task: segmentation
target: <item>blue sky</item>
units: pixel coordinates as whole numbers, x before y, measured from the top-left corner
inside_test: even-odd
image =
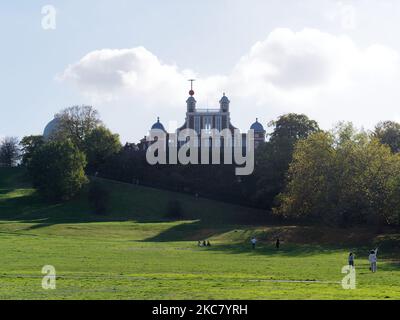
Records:
[[[400,41],[398,37],[400,4],[397,0],[337,1],[333,0],[239,1],[232,0],[186,1],[160,1],[96,0],[32,1],[2,2],[0,6],[0,80],[2,100],[0,106],[0,136],[19,136],[41,133],[45,125],[59,109],[78,104],[91,104],[98,108],[105,123],[114,131],[120,133],[123,141],[138,141],[159,115],[167,127],[170,122],[180,124],[184,121],[185,101],[189,85],[186,80],[190,76],[197,77],[196,98],[201,106],[216,106],[224,90],[232,101],[232,122],[245,131],[258,116],[264,124],[286,112],[303,112],[316,119],[327,129],[340,120],[353,121],[356,125],[371,128],[379,120],[400,120],[400,113],[397,109],[399,95],[396,81],[400,80]],[[41,9],[45,5],[52,5],[57,9],[56,30],[43,30]]]

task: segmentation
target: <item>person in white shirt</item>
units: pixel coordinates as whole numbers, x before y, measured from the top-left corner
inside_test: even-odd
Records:
[[[254,236],[251,240],[252,248],[254,251],[257,241],[255,237]]]
[[[376,250],[371,250],[369,256],[368,261],[369,259],[370,265],[370,269],[374,274],[377,270],[377,256],[378,248],[374,249]]]

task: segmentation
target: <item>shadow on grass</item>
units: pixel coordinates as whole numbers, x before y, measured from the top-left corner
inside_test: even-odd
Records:
[[[85,191],[75,198],[67,202],[59,203],[49,203],[45,201],[35,192],[31,194],[12,198],[0,199],[0,220],[5,221],[27,223],[34,224],[26,229],[31,230],[58,224],[73,223],[107,222],[132,221],[147,223],[166,222],[166,220],[162,221],[149,217],[140,217],[133,215],[114,214],[106,215],[98,215],[94,214],[87,200],[87,192]],[[8,193],[15,190],[10,190]]]
[[[9,193],[15,190],[13,189],[0,189],[0,195],[8,194]]]
[[[347,260],[347,255],[349,251],[348,247],[341,245],[333,246],[335,245],[315,245],[293,244],[282,246],[279,250],[275,248],[274,244],[261,244],[254,250],[252,249],[250,244],[237,243],[239,244],[224,244],[222,245],[218,244],[204,249],[207,250],[232,254],[238,254],[259,255],[275,257],[283,256],[286,257],[304,257],[316,255],[326,255],[328,256],[335,252],[343,255],[343,259],[346,264]],[[381,259],[387,260],[381,267],[382,270],[389,271],[398,271],[400,268],[400,260],[398,260],[398,252],[394,251],[388,251],[379,253],[378,261]],[[367,260],[370,248],[364,246],[362,247],[358,247],[351,250],[356,255],[356,260],[359,259]]]
[[[72,224],[77,223],[104,222],[134,221],[146,223],[166,222],[152,219],[137,219],[130,217],[107,215],[97,215],[93,213],[91,208],[81,196],[66,203],[43,203],[38,196],[25,196],[12,199],[0,200],[0,220],[34,224],[26,229],[38,229],[43,227],[47,227],[52,225],[69,223]]]
[[[141,223],[161,223],[174,222],[164,216],[171,200],[178,200],[181,204],[185,213],[183,219],[187,221],[203,220],[202,228],[207,228],[206,224],[211,225],[232,224],[247,221],[249,216],[259,216],[259,220],[266,216],[263,211],[252,209],[187,195],[120,183],[102,179],[97,180],[104,185],[110,194],[109,209],[106,215],[95,215],[87,199],[88,187],[78,196],[74,199],[63,203],[49,203],[45,201],[33,190],[26,189],[21,194],[0,198],[0,220],[14,221],[34,224],[31,229],[46,227],[56,224],[71,223],[106,222],[112,222],[133,221]],[[181,227],[184,229],[170,230],[153,241],[165,241],[173,239],[181,240],[180,234],[185,233],[186,227]],[[9,185],[3,183],[2,187],[9,193],[20,190],[16,188],[11,189]],[[173,235],[177,231],[177,235]]]
[[[239,243],[239,244],[220,245],[218,244],[206,249],[213,251],[225,252],[231,254],[243,254],[254,255],[275,256],[302,257],[316,255],[331,254],[336,251],[339,252],[347,249],[339,246],[334,246],[302,245],[290,245],[282,246],[279,250],[275,248],[273,244],[262,244],[257,246],[256,249],[252,249],[250,243],[248,244]]]
[[[319,244],[314,242],[310,243],[304,243],[282,242],[279,250],[275,246],[276,234],[282,230],[282,226],[278,225],[270,225],[270,228],[263,230],[257,227],[253,230],[254,226],[245,226],[236,224],[226,225],[210,224],[205,221],[197,220],[198,221],[185,222],[167,229],[155,236],[142,240],[146,242],[193,241],[193,247],[197,246],[197,241],[210,240],[212,245],[211,247],[203,248],[205,250],[235,254],[260,255],[298,257],[302,257],[316,255],[331,255],[334,251],[343,255],[343,259],[346,264],[348,252],[352,252],[358,257],[367,259],[370,251],[372,247],[371,243],[355,244],[351,242],[351,236],[348,243],[323,243]],[[382,248],[378,256],[383,259],[390,259],[396,257],[400,251],[393,247]],[[217,237],[214,243],[212,238],[220,236],[227,233],[226,238],[231,243],[220,244]],[[250,239],[255,234],[259,240],[255,250],[252,250]],[[246,232],[239,235],[239,239],[235,242],[235,232],[237,232],[237,228]],[[396,264],[394,267],[397,270]]]
[[[46,203],[36,192],[25,189],[24,192],[8,197],[0,197],[0,221],[28,223],[26,230],[33,230],[60,224],[71,224],[105,222],[122,222],[129,221],[141,223],[172,223],[167,228],[156,235],[143,240],[147,242],[192,241],[195,246],[198,241],[206,240],[241,228],[241,232],[236,237],[234,233],[227,236],[228,241],[238,240],[237,244],[216,245],[203,249],[228,252],[235,254],[291,255],[295,256],[302,255],[322,254],[333,250],[354,251],[357,256],[366,256],[371,248],[353,249],[362,247],[340,243],[335,246],[329,245],[317,246],[325,231],[318,227],[295,226],[294,234],[298,235],[294,243],[316,243],[316,245],[297,245],[292,247],[288,244],[284,243],[278,252],[274,247],[274,238],[283,236],[290,235],[289,228],[268,222],[265,218],[266,212],[210,200],[176,193],[141,187],[105,180],[100,180],[110,192],[109,215],[94,215],[87,199],[87,190],[83,191],[79,196],[72,200],[64,203]],[[181,202],[184,214],[184,222],[172,221],[164,217],[167,206],[170,200],[177,200]],[[253,227],[270,225],[275,227],[267,230],[257,230],[257,237],[260,241],[255,251],[250,250],[250,238],[253,234]],[[0,180],[1,184],[0,194],[5,194],[19,190],[16,186]],[[399,243],[396,239],[386,241],[389,248],[381,251],[380,256],[387,255],[391,248]],[[249,225],[250,216],[255,225]],[[363,241],[362,246],[370,245]],[[347,242],[352,238],[346,237]]]
[[[195,221],[191,221],[183,222],[179,224],[165,230],[157,235],[143,240],[145,242],[150,242],[189,241],[193,241],[197,243],[197,241],[202,241],[229,231],[235,227],[233,226],[221,225],[215,224],[211,224],[201,220],[197,220]]]

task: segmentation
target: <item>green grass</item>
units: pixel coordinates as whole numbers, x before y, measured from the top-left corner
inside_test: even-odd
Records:
[[[309,227],[287,226],[269,226],[263,222],[251,226],[243,223],[250,214],[257,222],[265,219],[266,212],[204,199],[199,199],[186,195],[110,182],[103,182],[112,192],[112,207],[107,216],[99,217],[92,214],[84,195],[66,204],[45,204],[28,184],[23,170],[0,169],[0,298],[5,299],[400,299],[400,263],[397,254],[383,248],[380,256],[378,273],[370,274],[366,258],[368,246],[374,241],[383,241],[382,237],[396,238],[398,234],[380,235],[368,230],[334,230]],[[349,249],[356,253],[357,290],[343,290],[340,284],[342,277],[341,268],[345,265]],[[53,265],[57,272],[57,289],[48,291],[41,289],[42,274],[41,270],[44,265]],[[166,203],[171,199],[178,199],[184,207],[184,221],[168,221],[165,217]],[[249,238],[255,234],[261,241],[255,252],[249,249]],[[285,239],[282,249],[277,252],[273,247],[273,238],[278,235]],[[211,239],[212,248],[197,248],[197,239]],[[324,239],[324,244],[318,244],[319,239]],[[353,236],[360,233],[363,237]]]

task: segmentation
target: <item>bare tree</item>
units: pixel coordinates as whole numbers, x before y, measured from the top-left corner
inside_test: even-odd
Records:
[[[0,143],[0,166],[12,167],[17,165],[18,161],[19,161],[21,152],[20,151],[18,138],[14,137],[5,137]]]

